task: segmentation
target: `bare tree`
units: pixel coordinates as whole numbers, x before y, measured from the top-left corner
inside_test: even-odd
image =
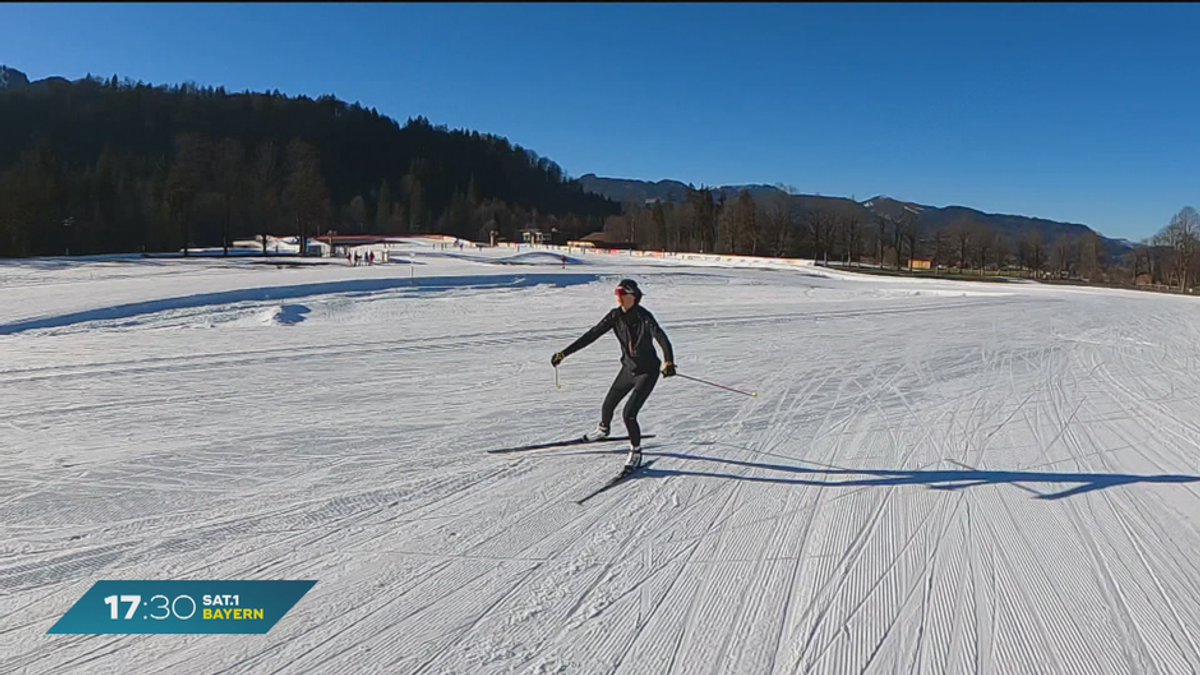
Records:
[[[1167,262],[1165,253],[1166,249],[1161,243],[1162,236],[1161,232],[1144,239],[1141,242],[1145,256],[1146,267],[1154,283],[1162,283],[1166,282],[1164,271]]]
[[[821,253],[824,259],[827,261],[834,242],[834,238],[839,219],[837,212],[831,208],[820,209],[818,220],[818,226],[819,230],[822,234],[822,248]]]
[[[984,276],[986,272],[986,268],[994,255],[996,247],[996,239],[995,232],[985,225],[981,223],[975,223],[972,228],[974,231],[972,236],[975,243],[975,250],[979,267],[980,276]]]
[[[762,237],[766,255],[773,256],[782,256],[786,250],[791,227],[791,220],[792,198],[788,195],[779,195],[770,197],[761,208],[758,216],[762,224]]]
[[[993,239],[994,248],[993,261],[996,263],[998,270],[1002,270],[1008,266],[1012,252],[1013,245],[1011,239],[1002,232],[995,232]]]
[[[739,196],[737,205],[739,224],[739,233],[742,246],[740,250],[743,252],[747,250],[751,256],[757,255],[762,236],[761,225],[757,216],[757,205],[748,190],[743,190]]]
[[[1031,270],[1031,249],[1027,239],[1027,233],[1021,236],[1017,239],[1015,248],[1017,263],[1021,270]]]
[[[898,244],[906,244],[910,270],[911,268],[911,259],[917,256],[917,243],[920,236],[920,208],[911,204],[904,204],[902,213],[896,223],[897,239]],[[900,246],[897,245],[897,265],[899,268],[900,258]]]
[[[847,260],[851,265],[857,265],[861,252],[864,240],[862,223],[858,215],[852,212],[842,214],[838,220],[839,228],[843,234],[843,239],[845,246],[845,252]]]
[[[628,224],[624,215],[610,215],[605,218],[604,223],[603,231],[608,241],[619,241],[623,240],[628,229]]]
[[[790,184],[778,183],[774,186],[784,193],[769,201],[766,211],[766,220],[770,234],[764,233],[764,239],[774,255],[781,256],[786,254],[798,245],[797,223],[795,213],[799,190]]]
[[[692,241],[691,246],[697,246],[701,252],[710,252],[715,249],[719,233],[719,222],[718,217],[723,205],[723,197],[720,205],[714,202],[712,190],[702,187],[698,190],[689,188],[687,193],[690,216],[690,230],[689,237]]]
[[[638,235],[637,242],[651,248],[661,249],[665,247],[658,242],[658,234],[656,225],[653,216],[653,212],[651,208],[641,207],[635,211],[633,229]]]
[[[948,249],[950,242],[950,238],[945,230],[939,228],[934,231],[933,236],[934,250],[933,248],[934,264],[935,271],[941,265],[945,263],[949,255]]]
[[[893,219],[889,219],[889,223],[891,231],[891,238],[892,246],[895,256],[895,266],[898,271],[902,267],[901,263],[903,254],[902,248],[904,239],[903,236],[903,227],[901,223]]]
[[[1089,282],[1096,280],[1100,274],[1101,250],[1100,236],[1093,231],[1089,231],[1080,238],[1078,245],[1080,253],[1080,275]]]
[[[1053,260],[1056,273],[1062,276],[1064,272],[1070,277],[1073,270],[1072,264],[1074,256],[1074,242],[1064,235],[1056,239],[1052,251]]]
[[[715,251],[719,253],[730,254],[738,254],[738,248],[742,235],[743,220],[742,213],[743,206],[740,195],[731,208],[722,209],[718,214],[718,226],[717,239]]]
[[[707,197],[707,225],[709,233],[709,238],[714,247],[717,240],[720,215],[726,211],[726,196],[723,191],[716,200],[713,199],[713,190],[706,191]]]
[[[1162,229],[1154,238],[1156,244],[1169,250],[1171,257],[1172,283],[1178,283],[1181,291],[1187,290],[1190,286],[1189,282],[1192,269],[1200,243],[1200,217],[1194,208],[1187,206],[1180,210],[1172,219],[1169,225]]]
[[[809,250],[813,258],[817,260],[828,260],[837,228],[838,218],[837,213],[822,202],[814,202],[805,212],[800,223],[807,240],[811,245]]]
[[[1028,230],[1022,239],[1023,250],[1025,251],[1026,263],[1025,263],[1035,276],[1040,276],[1044,266],[1045,260],[1045,246],[1043,235],[1036,230]]]
[[[803,223],[809,240],[812,244],[812,255],[814,259],[820,260],[822,256],[823,250],[826,245],[824,239],[824,222],[823,209],[819,206],[815,206],[804,213]]]
[[[960,272],[964,272],[969,262],[969,255],[974,241],[976,230],[968,221],[957,221],[951,225],[949,233],[951,240],[958,257],[958,267]]]
[[[688,234],[688,226],[694,218],[692,211],[695,206],[687,202],[677,205],[672,205],[667,212],[668,231],[674,244],[675,250],[681,250],[686,245],[690,251],[692,244]]]

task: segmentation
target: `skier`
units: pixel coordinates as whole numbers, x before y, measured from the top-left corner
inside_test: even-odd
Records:
[[[550,362],[555,368],[569,355],[586,347],[610,330],[617,336],[622,352],[622,367],[611,386],[602,406],[600,422],[595,430],[585,435],[585,439],[590,441],[603,439],[609,435],[613,415],[619,402],[629,394],[628,400],[623,410],[623,420],[630,439],[630,451],[625,467],[626,473],[641,466],[641,434],[637,415],[657,383],[660,365],[663,377],[673,377],[676,372],[672,344],[652,314],[641,305],[642,293],[635,281],[626,278],[614,289],[619,307],[612,310],[596,325],[562,351],[554,354]],[[660,363],[652,340],[657,340],[662,349],[665,363]]]

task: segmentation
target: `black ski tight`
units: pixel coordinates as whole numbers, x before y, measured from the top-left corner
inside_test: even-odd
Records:
[[[602,408],[602,423],[609,429],[617,406],[627,394],[629,398],[623,410],[623,418],[632,446],[639,447],[641,439],[640,427],[636,416],[651,393],[659,377],[658,371],[636,374],[623,367],[610,387]]]

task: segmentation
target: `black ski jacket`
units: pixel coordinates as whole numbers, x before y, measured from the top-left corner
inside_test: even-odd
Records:
[[[667,362],[674,362],[672,345],[652,314],[638,303],[626,312],[619,307],[613,309],[595,326],[561,352],[567,356],[588,346],[605,333],[612,330],[620,342],[622,353],[621,363],[627,369],[635,373],[657,372],[661,365],[652,341],[656,339],[662,348],[664,357]]]

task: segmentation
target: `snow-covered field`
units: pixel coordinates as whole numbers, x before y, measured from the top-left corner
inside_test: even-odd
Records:
[[[1187,298],[1109,291],[856,277],[814,268],[753,268],[618,256],[575,256],[564,266],[547,254],[413,249],[377,266],[259,264],[250,259],[25,261],[0,264],[0,671],[20,673],[731,673],[1189,673],[1200,669],[1200,306]],[[50,626],[98,579],[316,579],[318,584],[266,635],[45,635]],[[651,470],[581,505],[574,503],[618,470],[626,449],[619,444],[497,455],[485,450],[575,436],[595,425],[601,400],[617,370],[618,347],[609,336],[563,363],[559,390],[548,358],[594,324],[614,303],[611,288],[623,276],[637,279],[676,349],[680,373],[759,393],[754,399],[679,378],[660,381],[641,416]]]

